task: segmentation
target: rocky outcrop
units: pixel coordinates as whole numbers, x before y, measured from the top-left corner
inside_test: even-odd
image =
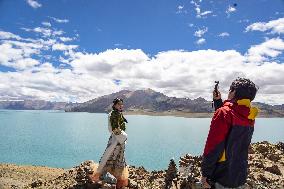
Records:
[[[7,188],[24,188],[69,189],[92,189],[99,188],[108,189],[115,188],[115,184],[112,184],[105,181],[101,181],[98,183],[94,183],[90,176],[98,165],[92,161],[86,161],[77,166],[67,170],[42,167],[35,167],[31,166],[28,168],[23,166],[19,166],[4,164],[0,164],[0,184],[4,185]],[[177,168],[174,161],[172,159],[167,170],[153,171],[151,172],[142,167],[129,166],[129,184],[128,189],[162,189],[166,188],[177,189],[193,189],[200,188],[200,184],[199,181],[201,177],[200,171],[201,161],[201,156],[194,156],[187,154],[179,159],[179,167]],[[246,183],[248,189],[275,189],[284,188],[284,143],[280,142],[276,144],[271,144],[267,142],[260,142],[251,145],[249,152],[249,166],[247,184]],[[47,175],[43,175],[45,171]]]
[[[173,187],[177,187],[177,184],[178,180],[177,180],[179,177],[177,168],[175,163],[173,159],[171,159],[167,170],[166,169],[165,180],[165,189],[169,189]]]

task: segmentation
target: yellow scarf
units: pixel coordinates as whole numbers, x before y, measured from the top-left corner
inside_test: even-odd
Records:
[[[248,99],[240,99],[242,100],[238,100],[237,103],[239,105],[244,105],[249,108],[250,108],[250,113],[248,117],[248,119],[253,120],[255,120],[255,118],[258,114],[259,111],[257,107],[251,107],[251,101]]]

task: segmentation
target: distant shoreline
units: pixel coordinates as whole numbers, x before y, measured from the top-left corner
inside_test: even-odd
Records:
[[[214,114],[213,112],[211,113],[203,113],[205,112],[197,113],[188,112],[176,111],[159,112],[149,111],[142,111],[136,110],[134,111],[124,111],[124,114],[127,115],[138,115],[157,116],[171,116],[175,117],[194,118],[212,118]],[[84,112],[87,113],[103,113],[101,114],[108,113],[109,112],[97,112],[77,111],[70,111],[60,110],[48,109],[44,110],[30,109],[0,109],[0,111],[6,110],[13,111],[57,111],[68,113]],[[281,114],[276,115],[274,114],[269,114],[260,112],[257,117],[258,118],[284,118],[284,113],[283,115]]]
[[[124,114],[127,115],[140,115],[157,116],[171,116],[176,117],[193,118],[212,118],[214,114],[213,112],[211,113],[197,113],[179,112],[155,112],[137,111],[125,111]],[[263,113],[260,112],[257,118],[284,118],[284,115],[280,116],[272,115],[270,115]]]

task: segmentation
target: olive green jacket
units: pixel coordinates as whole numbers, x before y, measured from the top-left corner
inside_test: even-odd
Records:
[[[127,122],[122,113],[123,112],[120,112],[116,110],[112,110],[110,114],[110,123],[112,128],[112,132],[113,131],[117,129],[125,131],[126,130],[126,126],[125,122]]]

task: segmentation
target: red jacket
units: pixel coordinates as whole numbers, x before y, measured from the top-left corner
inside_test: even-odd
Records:
[[[211,122],[210,130],[208,135],[204,151],[202,165],[201,167],[202,175],[210,179],[214,182],[217,182],[226,187],[237,187],[245,184],[247,176],[248,154],[248,149],[254,129],[254,119],[257,114],[257,109],[250,106],[250,101],[247,99],[243,99],[236,102],[225,101],[222,107],[221,107],[216,110]]]

